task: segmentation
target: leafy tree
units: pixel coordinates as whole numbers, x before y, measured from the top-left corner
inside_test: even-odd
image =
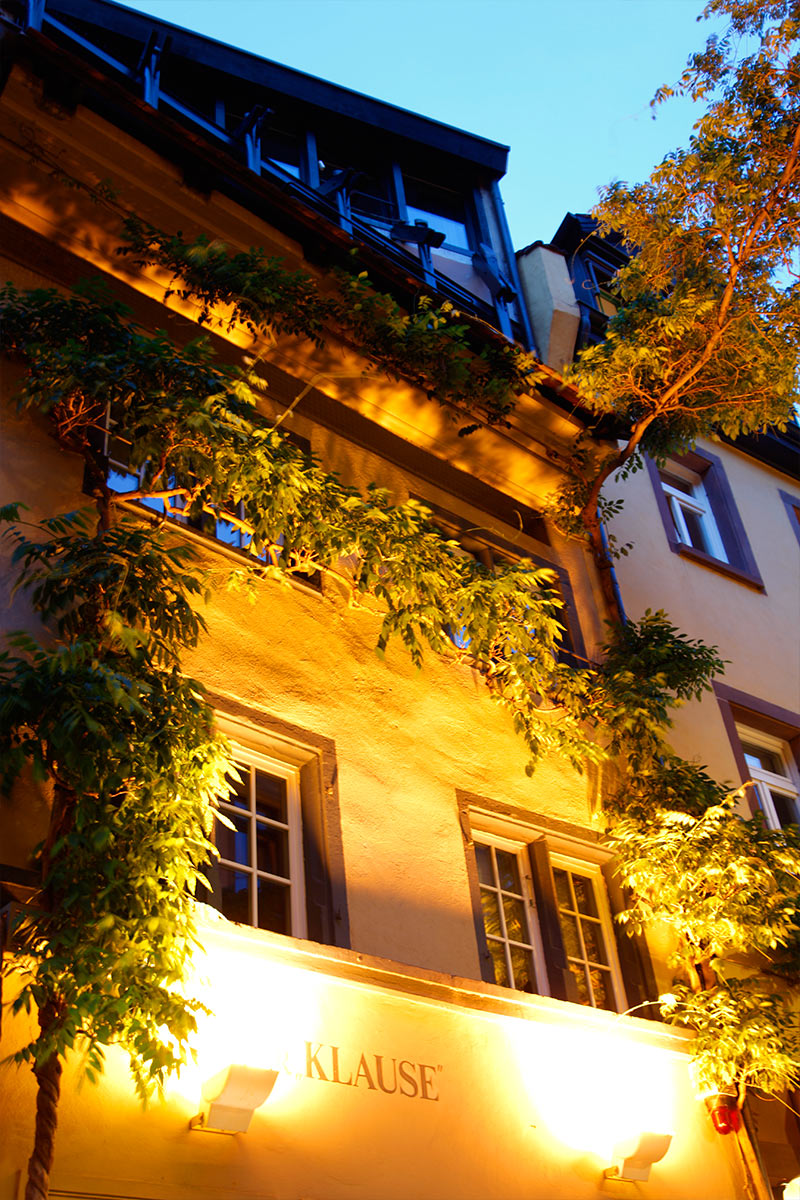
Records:
[[[670,153],[644,184],[610,184],[595,212],[601,231],[619,238],[632,256],[612,284],[618,305],[602,343],[584,350],[566,373],[593,419],[612,421],[616,439],[602,450],[583,438],[574,450],[572,476],[554,512],[566,530],[588,537],[610,610],[618,616],[600,522],[604,512],[603,487],[618,474],[637,469],[643,451],[658,459],[689,447],[696,438],[721,433],[731,436],[790,421],[797,392],[797,368],[800,345],[800,294],[797,257],[800,235],[800,15],[792,2],[759,3],[749,0],[712,0],[704,15],[730,19],[726,36],[710,38],[704,50],[692,56],[677,86],[658,91],[656,105],[677,92],[705,105],[687,148]]]
[[[0,771],[5,791],[26,767],[53,790],[49,829],[39,855],[41,887],[12,930],[22,976],[12,1006],[15,1012],[37,1010],[40,1033],[14,1056],[32,1067],[38,1084],[35,1148],[29,1166],[26,1200],[45,1197],[52,1160],[62,1062],[69,1050],[81,1049],[90,1080],[102,1070],[104,1046],[113,1041],[128,1051],[136,1087],[143,1097],[185,1058],[199,1004],[181,994],[187,954],[195,940],[192,896],[213,848],[210,839],[216,796],[226,793],[225,774],[232,768],[226,744],[214,731],[213,715],[200,686],[181,672],[180,651],[194,644],[204,624],[192,607],[200,589],[188,546],[166,544],[164,536],[128,519],[108,529],[80,513],[50,519],[28,534],[15,525],[13,561],[45,627],[41,641],[18,633],[0,656]]]
[[[645,451],[658,461],[689,448],[698,437],[745,433],[789,422],[795,401],[800,340],[800,41],[800,9],[789,1],[712,0],[704,13],[729,19],[729,31],[692,56],[677,86],[658,91],[654,104],[681,93],[704,105],[687,149],[670,154],[642,185],[610,185],[595,212],[601,232],[616,238],[631,254],[612,285],[618,306],[602,342],[583,351],[566,375],[581,394],[591,428],[575,444],[566,485],[552,510],[565,532],[589,540],[611,615],[621,620],[611,579],[611,554],[600,523],[619,507],[602,492],[608,483],[638,469]],[[777,1093],[800,1080],[800,1042],[797,1037],[800,928],[798,901],[798,841],[794,831],[769,831],[757,820],[744,823],[724,788],[670,752],[657,721],[649,728],[625,712],[614,747],[621,752],[623,783],[607,805],[621,877],[633,895],[628,918],[637,929],[656,922],[673,930],[680,983],[664,1003],[664,1014],[695,1029],[700,1079],[708,1089],[737,1089],[741,1104],[749,1084]],[[590,438],[592,420],[607,436],[601,446]]]

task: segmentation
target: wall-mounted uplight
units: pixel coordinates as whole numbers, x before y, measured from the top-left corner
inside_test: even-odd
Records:
[[[613,1158],[613,1165],[605,1170],[604,1177],[635,1182],[648,1181],[652,1165],[665,1157],[672,1140],[672,1135],[646,1131],[620,1142],[614,1147]]]
[[[800,1200],[800,1176],[796,1176],[785,1184],[783,1188],[783,1200]]]
[[[240,1064],[232,1064],[207,1081],[202,1088],[202,1098],[206,1103],[203,1110],[190,1121],[190,1129],[224,1133],[246,1132],[255,1110],[265,1102],[271,1093],[278,1076],[277,1070],[253,1068]]]

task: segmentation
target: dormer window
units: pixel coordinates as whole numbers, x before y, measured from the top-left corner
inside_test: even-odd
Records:
[[[464,196],[451,190],[404,174],[403,179],[408,223],[424,220],[430,228],[445,235],[444,247],[469,252],[471,248],[466,202]]]
[[[607,317],[614,316],[618,308],[618,301],[612,290],[613,282],[616,272],[612,267],[593,258],[589,258],[586,263],[595,305],[600,312]]]

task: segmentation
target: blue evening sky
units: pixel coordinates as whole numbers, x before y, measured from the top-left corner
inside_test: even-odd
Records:
[[[293,67],[511,146],[508,172],[501,186],[515,248],[552,236],[566,211],[586,211],[596,200],[598,187],[614,179],[639,181],[671,149],[686,142],[693,118],[689,103],[671,101],[652,118],[649,102],[657,86],[677,79],[689,53],[703,44],[709,25],[695,21],[703,0],[127,0],[129,6]]]

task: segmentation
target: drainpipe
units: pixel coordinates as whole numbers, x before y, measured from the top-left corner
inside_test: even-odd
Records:
[[[610,573],[614,594],[623,626],[628,620],[622,598],[618,580],[612,557],[609,552],[609,544],[605,526],[601,521],[600,526],[603,546],[608,558]]]
[[[519,320],[522,326],[528,347],[539,357],[527,310],[527,306],[524,300],[513,247],[506,218],[504,205],[497,180],[492,180],[491,189],[494,204],[496,220],[500,231],[504,254],[507,262],[507,268],[517,293],[516,300],[516,306]]]

